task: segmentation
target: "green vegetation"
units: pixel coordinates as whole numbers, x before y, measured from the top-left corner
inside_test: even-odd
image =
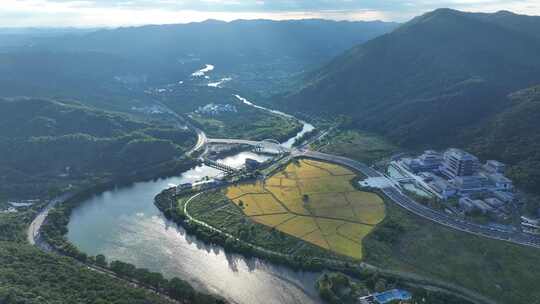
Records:
[[[240,104],[236,101],[235,106],[239,112],[233,112],[221,113],[216,115],[192,114],[191,116],[202,129],[206,132],[209,137],[218,138],[236,138],[243,139],[262,140],[271,138],[280,141],[284,141],[301,130],[302,126],[299,122],[294,119],[288,118]]]
[[[63,257],[53,254],[45,253],[26,243],[26,228],[41,205],[29,208],[21,209],[18,213],[6,214],[0,213],[0,303],[12,304],[25,303],[31,304],[52,303],[113,303],[117,304],[146,303],[170,303],[165,300],[141,289],[136,289],[121,281],[88,269],[84,266],[75,263],[72,259]]]
[[[519,91],[510,95],[505,109],[492,118],[481,127],[466,135],[466,140],[469,144],[470,150],[487,159],[495,158],[511,165],[508,174],[521,187],[535,194],[540,194],[540,155],[536,152],[540,151],[540,126],[538,122],[540,118],[540,85],[525,90]],[[531,213],[535,213],[540,207],[540,201],[536,199],[528,200]]]
[[[462,288],[462,286],[481,293],[474,285],[466,285],[461,280],[468,272],[461,273],[453,278],[451,269],[457,265],[461,272],[465,266],[452,264],[447,266],[443,275],[430,271],[416,271],[414,263],[424,270],[428,270],[432,267],[441,267],[441,263],[446,262],[445,250],[452,253],[464,251],[464,258],[474,255],[482,260],[484,252],[475,252],[479,247],[469,247],[463,250],[461,245],[454,243],[443,246],[437,257],[432,260],[416,260],[414,253],[409,256],[411,260],[406,263],[398,263],[401,247],[410,247],[404,240],[404,236],[417,230],[427,233],[431,231],[435,233],[444,228],[427,224],[406,214],[395,206],[389,205],[392,213],[362,242],[365,249],[364,261],[383,268],[374,268],[368,264],[363,266],[341,255],[337,256],[328,251],[271,228],[253,222],[244,216],[241,204],[235,207],[221,191],[207,192],[192,200],[188,209],[191,216],[244,241],[240,242],[221,233],[190,221],[184,213],[184,206],[191,195],[175,198],[173,190],[163,192],[156,197],[155,203],[165,216],[186,228],[189,233],[195,235],[202,240],[223,246],[226,250],[240,253],[246,256],[257,256],[273,262],[285,264],[295,268],[307,270],[320,270],[329,269],[343,272],[363,281],[373,276],[373,284],[382,279],[384,283],[392,283],[384,286],[405,286],[421,299],[429,299],[435,303],[468,303],[461,299],[456,300],[454,296],[460,297],[464,294],[475,299],[480,303],[488,303],[481,295]],[[436,248],[428,248],[421,242],[433,242],[433,238],[437,238],[436,242],[445,243],[444,235],[434,235],[429,238],[414,240],[410,246],[419,246],[418,251],[426,250],[431,251],[440,250]],[[464,260],[476,266],[475,271],[484,265],[475,265],[476,260]],[[264,249],[270,249],[277,253],[270,253]],[[246,242],[260,247],[247,246]],[[371,290],[378,290],[374,284]],[[459,234],[449,230],[449,234]],[[469,234],[460,237],[469,238]],[[514,253],[505,253],[509,257]],[[479,240],[473,239],[470,244]],[[482,264],[491,262],[480,261]]]
[[[538,88],[512,93],[538,83],[540,76],[540,38],[537,32],[540,25],[540,17],[521,16],[506,12],[490,14],[474,14],[445,9],[440,9],[415,18],[392,32],[355,47],[320,69],[306,76],[304,86],[275,103],[288,111],[299,110],[332,117],[341,114],[349,116],[353,127],[384,136],[394,143],[407,149],[461,147],[476,153],[481,157],[498,159],[512,166],[510,171],[518,186],[538,194],[540,187],[540,162],[537,154],[540,130],[538,119]],[[352,145],[341,148],[356,149]]]
[[[293,147],[297,147],[311,140],[318,135],[319,135],[319,131],[318,129],[314,129],[310,131],[305,133],[301,136],[295,139],[294,144],[293,142]]]
[[[335,155],[339,155],[354,159],[370,164],[388,157],[397,152],[398,148],[380,136],[352,129],[339,129],[331,133],[320,142],[314,143],[314,148],[318,148],[322,152],[323,152]]]
[[[132,174],[136,171],[175,159],[195,143],[195,137],[192,132],[143,122],[134,120],[124,116],[96,110],[74,103],[64,103],[48,100],[25,99],[0,100],[0,155],[0,192],[7,196],[21,197],[46,196],[51,191],[55,192],[69,185],[82,185],[113,176],[124,176]]]
[[[497,299],[502,303],[512,303],[519,304],[531,303],[531,299],[540,297],[536,284],[540,278],[540,258],[537,249],[519,246],[499,241],[486,239],[455,231],[411,215],[390,202],[387,206],[387,216],[384,222],[380,225],[364,240],[365,256],[365,261],[386,269],[419,274],[453,283],[468,288],[493,299]]]
[[[113,261],[109,264],[104,256],[89,257],[67,241],[65,235],[71,210],[90,195],[116,185],[154,178],[182,172],[194,165],[194,160],[178,157],[194,144],[195,136],[191,132],[134,120],[125,116],[95,110],[73,102],[65,103],[48,100],[26,99],[0,100],[0,153],[3,157],[0,161],[2,205],[5,197],[19,197],[38,196],[43,200],[34,206],[19,208],[17,213],[0,213],[0,303],[26,303],[171,303],[171,298],[188,303],[223,303],[216,298],[197,292],[187,283],[177,278],[166,280],[161,274],[148,271],[120,261]],[[42,238],[57,251],[78,260],[40,251],[26,243],[26,228],[48,199],[64,191],[67,184],[73,185],[68,189],[76,195],[53,209],[41,231]],[[84,265],[94,265],[92,270]],[[150,290],[160,292],[160,297]]]
[[[409,285],[405,282],[389,277],[383,276],[377,273],[365,273],[356,278],[351,278],[344,274],[332,272],[333,273],[325,273],[319,277],[316,283],[316,287],[320,295],[327,303],[334,304],[349,304],[358,303],[357,297],[366,296],[375,292],[381,292],[396,288],[403,288],[412,293],[414,298],[406,303],[454,304],[470,304],[471,302],[459,297],[437,290],[431,290],[424,288]]]
[[[188,206],[188,211],[191,216],[214,227],[222,230],[248,243],[264,248],[273,250],[282,254],[289,255],[293,263],[299,263],[304,267],[310,268],[318,264],[317,258],[339,258],[339,256],[317,246],[313,245],[293,236],[289,235],[271,227],[268,227],[251,220],[244,215],[241,209],[234,204],[221,192],[215,192],[202,195],[196,199]],[[270,260],[275,260],[275,258],[270,257]]]
[[[100,184],[83,191],[79,191],[76,195],[54,208],[49,214],[46,222],[43,226],[41,231],[43,240],[48,244],[56,251],[62,254],[73,258],[84,264],[93,266],[115,274],[117,276],[136,283],[149,289],[155,290],[176,300],[197,304],[215,304],[224,303],[223,301],[212,296],[195,291],[188,283],[178,278],[167,280],[159,273],[139,268],[131,264],[120,261],[114,261],[107,263],[105,256],[101,255],[94,257],[89,256],[77,248],[67,240],[66,235],[70,216],[73,210],[88,198],[95,194],[117,186],[123,184],[132,182],[143,179],[149,179],[165,175],[174,172],[181,172],[186,170],[193,165],[193,161],[187,160],[173,167],[169,164],[160,171],[154,171],[154,170],[129,177],[122,180],[118,179],[105,183]]]
[[[350,257],[358,260],[362,258],[362,240],[384,217],[384,204],[381,198],[374,194],[357,190],[351,185],[356,175],[351,171],[343,167],[333,164],[310,160],[300,160],[291,163],[282,170],[263,181],[258,181],[254,183],[245,183],[228,187],[225,191],[228,198],[241,209],[244,214],[250,220],[285,233],[341,255]]]
[[[344,257],[336,255],[329,251],[296,238],[272,228],[261,225],[248,219],[236,205],[230,203],[229,199],[219,191],[205,193],[196,198],[189,206],[190,215],[243,241],[239,242],[224,235],[189,221],[184,213],[184,205],[190,196],[175,198],[173,192],[165,191],[156,196],[155,204],[164,214],[168,218],[183,226],[191,234],[196,235],[199,239],[222,246],[228,251],[236,252],[248,257],[253,256],[264,258],[275,263],[284,264],[294,268],[320,270],[324,268],[324,258],[348,260]],[[264,249],[261,250],[247,245],[249,243]],[[270,249],[278,254],[269,253],[266,249]]]
[[[145,94],[136,94],[152,86],[159,86],[189,79],[192,73],[206,63],[217,65],[210,82],[223,77],[232,77],[231,85],[246,91],[258,91],[269,95],[284,88],[283,84],[290,85],[289,76],[314,65],[327,61],[352,46],[392,30],[398,24],[382,22],[336,22],[321,20],[275,21],[264,20],[238,21],[228,23],[211,20],[201,23],[136,27],[119,29],[78,31],[81,35],[49,35],[45,37],[30,32],[26,35],[13,35],[17,42],[14,47],[2,47],[10,42],[9,35],[0,35],[0,45],[2,52],[0,56],[0,90],[2,96],[27,96],[76,98],[95,106],[127,110],[134,104],[140,106]],[[151,102],[153,98],[146,98],[145,102]]]
[[[104,274],[100,274],[81,265],[76,264],[70,259],[42,252],[32,246],[22,243],[0,241],[0,292],[0,303],[12,304],[21,303],[35,304],[48,303],[112,303],[118,304],[171,303],[154,295],[149,292],[134,288],[121,281]]]

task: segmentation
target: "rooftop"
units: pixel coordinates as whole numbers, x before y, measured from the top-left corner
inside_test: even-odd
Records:
[[[407,291],[398,289],[394,289],[392,290],[387,291],[380,293],[374,294],[374,296],[377,302],[383,304],[398,300],[404,301],[412,299],[412,295]]]
[[[465,160],[478,161],[478,158],[475,156],[467,152],[460,149],[453,148],[449,148],[445,153],[446,156],[452,157],[456,158],[460,160]]]
[[[487,163],[494,166],[505,166],[505,164],[499,161],[495,160],[488,160]]]
[[[512,181],[508,178],[501,174],[491,174],[493,175],[489,175],[489,179],[493,181],[493,182],[500,183],[512,183]]]

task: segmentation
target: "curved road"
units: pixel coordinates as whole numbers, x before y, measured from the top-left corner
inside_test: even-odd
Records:
[[[36,245],[43,249],[49,250],[48,246],[40,242],[40,230],[45,221],[45,220],[49,213],[55,206],[64,201],[70,198],[74,194],[70,193],[67,193],[54,199],[49,202],[48,205],[43,208],[36,216],[28,228],[27,233],[27,241],[32,245]]]
[[[390,200],[407,210],[421,217],[450,228],[480,236],[509,242],[530,247],[540,248],[540,237],[530,235],[520,232],[507,232],[469,222],[449,216],[443,213],[424,206],[416,202],[405,195],[398,189],[394,187],[388,187],[381,190]],[[381,173],[360,162],[347,158],[309,150],[303,147],[291,150],[291,157],[302,157],[325,161],[342,165],[360,172],[368,177],[385,177]],[[60,203],[69,198],[72,194],[68,193],[51,201],[36,217],[32,222],[29,228],[27,237],[30,244],[37,245],[44,250],[48,249],[46,244],[39,244],[39,232],[50,210]],[[198,137],[197,144],[186,155],[191,155],[213,141],[207,138],[205,133],[162,104],[160,104],[166,108],[177,118],[179,123],[183,123],[196,132]],[[186,212],[188,218],[210,229],[224,234],[240,241],[235,237],[208,225],[193,218]],[[249,244],[247,244],[259,250],[273,254],[280,254]],[[231,142],[236,140],[221,139],[216,141],[226,141]],[[375,267],[362,263],[363,267],[370,268]],[[196,197],[192,197],[186,204],[185,208],[192,200]],[[473,298],[478,298],[477,293]],[[471,295],[468,291],[464,293]]]
[[[532,247],[540,249],[540,237],[520,232],[511,232],[500,230],[490,227],[469,222],[458,218],[452,217],[442,212],[427,207],[415,201],[404,194],[396,187],[386,187],[381,190],[391,201],[416,215],[447,227],[464,232],[487,238],[504,241],[520,245]],[[348,167],[360,172],[368,177],[385,177],[381,173],[360,162],[346,158],[303,149],[304,150],[297,150],[293,152],[293,157],[303,157],[335,163]]]
[[[458,297],[463,297],[470,301],[485,304],[495,304],[496,302],[476,292],[454,284],[432,278],[428,278],[420,275],[406,272],[389,270],[378,267],[364,262],[361,262],[353,266],[370,271],[397,277],[407,281],[416,282],[420,285],[439,288],[446,292]],[[205,192],[199,192],[190,197],[184,204],[183,211],[187,218],[191,221],[212,231],[223,235],[255,250],[266,254],[281,257],[290,258],[291,255],[267,249],[240,239],[231,234],[195,218],[188,212],[188,207],[193,201]],[[346,269],[352,266],[349,263],[339,260],[327,258],[318,258],[322,261],[337,268]]]

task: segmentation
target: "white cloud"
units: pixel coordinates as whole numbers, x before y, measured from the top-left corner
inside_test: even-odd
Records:
[[[540,0],[368,0],[222,0],[46,0],[1,0],[0,17],[0,27],[43,26],[75,26],[79,27],[179,23],[216,19],[225,20],[262,18],[280,20],[286,19],[323,18],[339,20],[386,20],[405,21],[412,17],[439,7],[449,7],[463,10],[491,12],[501,10],[509,10],[523,14],[540,15]]]

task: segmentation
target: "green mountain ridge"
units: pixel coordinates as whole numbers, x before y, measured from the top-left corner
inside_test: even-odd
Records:
[[[505,12],[490,14],[475,14],[446,9],[440,9],[413,19],[392,32],[381,36],[351,49],[319,70],[306,76],[305,86],[275,101],[283,108],[297,110],[303,109],[321,115],[350,115],[356,127],[384,135],[400,145],[411,148],[460,146],[470,148],[483,155],[504,159],[512,165],[517,164],[520,158],[505,157],[504,153],[488,153],[477,148],[482,145],[474,145],[475,138],[492,136],[493,128],[489,126],[497,116],[512,112],[517,103],[509,102],[507,96],[511,93],[540,83],[540,39],[533,30],[540,21],[540,17],[521,16]],[[526,137],[526,132],[517,132],[511,136]],[[529,128],[538,129],[537,124],[530,124]],[[511,146],[510,139],[503,143]],[[521,154],[522,159],[528,159],[527,155]],[[521,185],[528,182],[521,180]]]
[[[143,107],[151,103],[151,97],[144,93],[146,89],[184,83],[218,82],[221,78],[231,78],[228,85],[245,91],[253,91],[267,95],[287,85],[290,77],[327,61],[352,46],[393,30],[399,24],[387,22],[339,22],[323,20],[276,21],[262,20],[241,20],[229,22],[210,21],[188,24],[156,25],[71,32],[37,36],[31,32],[18,34],[15,42],[5,41],[5,48],[0,40],[0,97],[29,96],[27,97],[62,99],[73,98],[85,103],[102,109],[127,112],[133,107]],[[203,68],[208,63],[216,67],[207,77],[193,77],[192,73]]]
[[[165,125],[153,124],[135,120],[127,116],[97,110],[75,103],[65,103],[52,100],[34,99],[0,99],[0,156],[0,192],[6,195],[17,195],[24,193],[29,196],[41,194],[49,189],[72,183],[83,182],[92,178],[100,178],[111,175],[128,175],[135,170],[169,161],[182,154],[195,143],[195,134],[188,130],[174,129]]]
[[[508,95],[506,108],[470,132],[464,134],[463,142],[472,151],[487,159],[496,158],[513,165],[509,173],[515,180],[519,181],[521,185],[532,192],[538,193],[540,182],[540,123],[540,85],[529,88]]]

